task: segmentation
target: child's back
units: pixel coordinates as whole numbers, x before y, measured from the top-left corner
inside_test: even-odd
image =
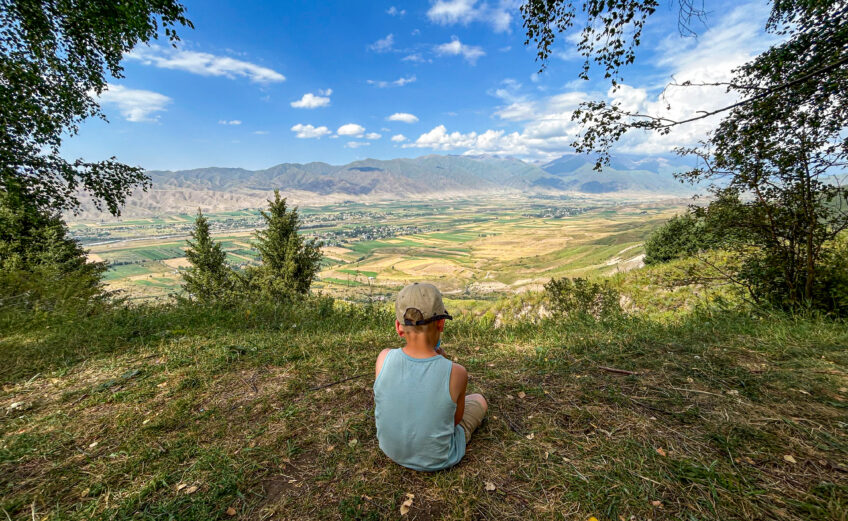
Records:
[[[480,425],[487,411],[487,401],[479,394],[465,395],[469,376],[464,367],[449,360],[441,348],[441,334],[445,326],[445,320],[452,318],[445,308],[439,291],[434,285],[414,283],[402,289],[395,303],[396,313],[395,330],[407,343],[403,349],[384,349],[378,357],[375,366],[375,416],[379,445],[385,454],[399,464],[416,470],[433,471],[447,468],[459,462],[465,453],[466,446],[476,428]]]
[[[379,445],[384,453],[397,463],[416,470],[431,471],[443,469],[457,464],[465,453],[465,432],[462,426],[455,425],[454,418],[457,406],[450,394],[450,380],[453,363],[440,355],[424,358],[414,358],[404,353],[402,349],[392,349],[385,355],[382,367],[374,383],[376,428]]]

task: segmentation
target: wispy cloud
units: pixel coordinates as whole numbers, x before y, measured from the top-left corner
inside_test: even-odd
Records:
[[[394,6],[392,6],[385,12],[391,16],[396,16],[401,17],[405,15],[407,11],[403,9],[399,9]]]
[[[401,87],[408,84],[416,81],[417,79],[415,75],[410,75],[412,76],[399,78],[393,81],[371,80],[367,80],[367,84],[375,86],[379,88],[396,87]]]
[[[503,123],[520,124],[520,130],[489,129],[469,132],[451,131],[444,125],[438,125],[402,146],[447,151],[459,150],[466,154],[500,154],[542,159],[549,159],[573,151],[571,144],[583,131],[580,123],[572,120],[573,113],[583,101],[602,99],[625,110],[678,120],[695,114],[700,110],[709,110],[731,103],[736,99],[721,88],[699,87],[670,88],[662,96],[654,75],[643,85],[621,84],[619,89],[605,92],[576,91],[577,85],[567,85],[565,91],[551,96],[532,98],[522,94],[521,84],[511,79],[504,80],[491,94],[505,102],[492,115]],[[656,62],[658,74],[682,81],[706,82],[725,81],[732,77],[731,71],[773,43],[762,35],[762,28],[768,16],[768,9],[748,4],[738,7],[721,18],[698,38],[681,41],[678,36],[660,45],[662,58]],[[649,132],[630,132],[614,148],[618,153],[659,154],[671,152],[675,147],[696,144],[719,121],[714,117],[679,127],[667,135]]]
[[[370,146],[371,142],[354,141],[350,141],[346,143],[345,147],[354,149],[357,148],[365,146]]]
[[[109,84],[99,97],[100,104],[107,106],[114,106],[125,119],[132,122],[153,122],[158,120],[158,116],[154,113],[165,111],[167,105],[171,103],[172,99],[162,94],[148,90],[130,89],[120,85]]]
[[[387,120],[392,121],[397,121],[407,123],[415,123],[419,121],[418,117],[412,114],[408,113],[394,113],[386,118]]]
[[[297,124],[291,127],[291,130],[296,133],[296,137],[305,139],[308,138],[320,138],[323,136],[331,134],[331,131],[325,126],[314,127],[312,124]]]
[[[255,83],[265,84],[285,81],[285,76],[275,70],[249,62],[227,56],[221,56],[208,53],[169,48],[156,45],[138,47],[126,56],[129,59],[139,61],[144,64],[166,69],[181,70],[204,76],[220,76],[232,79],[239,77],[246,78]]]
[[[488,24],[497,32],[504,32],[509,31],[512,20],[512,12],[517,6],[514,0],[501,0],[495,7],[484,1],[478,4],[477,0],[435,0],[426,14],[432,22],[442,25],[451,25],[458,24],[467,25],[472,22],[479,22]]]
[[[415,53],[405,56],[401,61],[408,61],[416,63],[428,63],[433,61],[428,58],[424,58],[421,53]]]
[[[473,65],[476,64],[477,59],[485,55],[486,54],[481,47],[463,44],[457,37],[453,37],[452,41],[435,47],[436,54],[441,55],[460,55],[468,62]]]
[[[219,119],[218,124],[223,125],[230,125],[237,126],[242,124],[242,120],[220,120]]]
[[[393,48],[394,42],[394,38],[393,34],[389,34],[383,38],[378,40],[370,45],[369,49],[375,52],[380,53],[390,52]]]
[[[299,108],[312,109],[322,107],[330,106],[330,96],[332,93],[332,89],[327,89],[325,90],[319,90],[317,94],[307,93],[302,96],[301,99],[291,102],[290,105],[295,108]]]
[[[255,135],[268,135],[269,133],[269,131],[263,130],[258,130],[251,132]]]

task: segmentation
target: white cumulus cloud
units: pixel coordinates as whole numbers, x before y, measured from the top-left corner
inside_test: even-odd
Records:
[[[332,93],[332,89],[327,89],[325,90],[319,90],[318,94],[306,93],[298,100],[291,102],[290,105],[295,108],[299,108],[312,109],[322,107],[330,106],[330,99],[329,95]]]
[[[372,140],[376,140],[381,138],[382,136],[381,134],[374,132],[370,132],[372,133],[367,133],[365,136],[366,139]]]
[[[407,123],[411,124],[419,121],[419,118],[412,114],[408,113],[395,113],[385,118],[390,121],[395,121]]]
[[[457,37],[453,37],[451,42],[442,44],[435,47],[435,52],[439,55],[460,55],[468,62],[473,65],[476,64],[477,59],[485,55],[485,53],[481,47],[463,44]]]
[[[512,12],[516,6],[516,2],[509,0],[502,0],[495,6],[475,0],[435,0],[427,12],[427,16],[432,22],[443,25],[451,25],[458,24],[467,25],[472,22],[488,23],[496,32],[509,31],[512,18]]]
[[[331,133],[331,131],[325,126],[314,127],[312,124],[297,124],[291,127],[291,130],[296,133],[296,138],[320,138]]]
[[[168,48],[156,45],[142,47],[138,47],[125,56],[129,59],[139,61],[144,64],[166,69],[181,70],[204,76],[221,76],[233,79],[237,77],[244,77],[255,83],[265,84],[285,81],[285,76],[272,69],[245,61],[226,56],[221,56],[208,53]]]
[[[720,18],[696,39],[683,39],[677,35],[671,36],[658,47],[659,59],[644,84],[621,84],[620,89],[601,92],[577,90],[587,83],[581,82],[567,84],[564,91],[554,95],[535,98],[522,93],[522,86],[513,79],[504,80],[491,94],[504,102],[492,114],[503,124],[516,129],[492,129],[466,131],[450,130],[444,125],[439,125],[402,145],[406,148],[427,148],[446,151],[460,151],[465,154],[491,154],[510,155],[538,159],[549,159],[574,151],[571,145],[583,130],[579,123],[571,120],[580,103],[591,100],[602,100],[630,111],[679,120],[697,115],[699,111],[715,109],[732,103],[737,99],[720,87],[671,87],[663,94],[656,78],[674,78],[678,81],[709,82],[726,81],[732,77],[732,70],[757,55],[775,41],[770,37],[764,37],[762,28],[769,14],[768,8],[757,4],[745,4],[738,7]],[[676,147],[694,145],[718,124],[720,115],[675,127],[667,136],[651,132],[631,131],[619,141],[612,152],[651,155],[671,152]]]
[[[406,141],[408,139],[402,134],[396,134],[391,137],[391,141],[399,143]]]
[[[166,110],[166,106],[173,100],[162,94],[148,90],[132,89],[119,85],[108,84],[106,88],[99,97],[100,104],[106,106],[114,106],[125,119],[132,122],[152,122],[157,120],[159,116],[153,114]]]
[[[360,125],[353,123],[349,123],[341,126],[337,129],[336,133],[341,136],[349,136],[360,137],[365,133],[365,128]]]

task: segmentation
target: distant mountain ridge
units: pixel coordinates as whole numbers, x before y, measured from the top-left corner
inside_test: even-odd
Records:
[[[351,200],[374,200],[448,198],[493,194],[605,194],[609,196],[636,194],[652,196],[684,196],[692,193],[692,189],[675,180],[672,174],[687,167],[673,164],[663,158],[636,157],[624,156],[615,158],[601,174],[593,170],[594,158],[582,155],[568,155],[542,165],[538,165],[509,157],[482,156],[428,155],[419,157],[386,160],[366,159],[343,165],[314,162],[304,164],[285,163],[261,170],[215,167],[176,171],[149,171],[153,187],[148,192],[134,196],[127,204],[124,215],[137,215],[194,210],[199,207],[216,212],[263,205],[270,191],[278,188],[297,204],[317,204]]]

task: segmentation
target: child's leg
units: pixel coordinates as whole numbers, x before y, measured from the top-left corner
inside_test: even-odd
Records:
[[[465,407],[463,417],[459,424],[465,429],[466,439],[466,444],[469,442],[473,433],[480,425],[487,412],[488,406],[487,402],[483,396],[479,394],[472,394],[465,397]]]

